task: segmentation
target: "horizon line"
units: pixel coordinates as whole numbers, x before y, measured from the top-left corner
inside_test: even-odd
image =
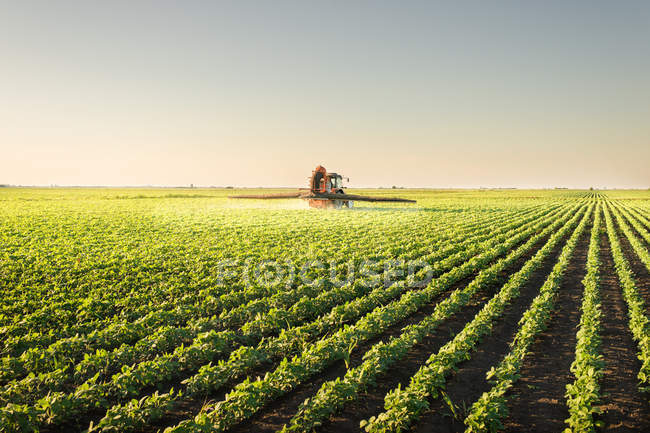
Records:
[[[200,189],[226,189],[230,190],[235,189],[300,189],[300,187],[282,186],[229,186],[179,185],[60,185],[56,184],[46,185],[26,185],[0,184],[0,189],[18,189],[22,188],[47,189],[118,189]],[[453,186],[447,187],[423,186],[411,187],[389,186],[360,186],[358,187],[346,187],[350,190],[359,189],[431,190],[637,190],[641,191],[650,190],[650,188],[640,187],[568,187],[558,186],[554,187],[500,186]]]

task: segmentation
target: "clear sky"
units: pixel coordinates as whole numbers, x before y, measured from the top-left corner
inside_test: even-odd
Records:
[[[351,186],[467,187],[484,186],[555,187],[650,187],[650,1],[275,1],[0,1],[0,183],[43,185],[181,185],[302,186],[316,164],[351,177]]]

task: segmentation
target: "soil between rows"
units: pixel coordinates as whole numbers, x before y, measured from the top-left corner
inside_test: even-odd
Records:
[[[222,400],[235,384],[242,380],[240,379],[232,383],[228,384],[217,392],[204,399],[182,400],[176,403],[172,411],[162,419],[146,427],[142,432],[152,432],[170,425],[173,425],[196,414],[205,403]],[[381,336],[373,339],[356,349],[352,355],[351,360],[352,365],[359,362],[365,351],[377,342],[389,336],[396,336],[401,334],[401,329],[408,324],[416,323],[432,312],[438,301],[452,290],[465,285],[475,278],[476,273],[457,283],[450,289],[436,298],[436,300],[402,322],[392,327]],[[293,395],[306,393],[307,396],[316,391],[323,382],[337,377],[345,372],[344,362],[338,362],[332,366],[320,377],[320,381],[316,384],[308,383],[299,387],[291,394],[280,399],[287,398],[293,401]],[[83,416],[63,425],[59,426],[67,431],[80,431],[87,427],[91,420],[96,424],[105,414],[105,410],[97,409],[88,412]],[[267,364],[256,371],[247,376],[252,377],[263,376],[267,371],[271,370],[277,366],[277,362]],[[183,389],[182,381],[178,380],[164,384],[159,388],[164,392],[172,388]],[[140,395],[147,395],[153,392],[157,388],[149,388]],[[242,425],[242,431],[249,431],[245,421]],[[300,397],[295,406],[302,402],[307,397]],[[277,400],[268,406],[269,410],[276,404]],[[45,428],[46,432],[59,430]],[[263,409],[260,414],[265,414],[268,409]],[[476,312],[481,304],[475,304]],[[452,336],[452,329],[447,332]],[[311,392],[306,390],[313,388]],[[289,413],[293,414],[295,410]]]
[[[152,432],[170,425],[173,425],[185,419],[193,417],[206,403],[223,400],[232,387],[243,379],[243,377],[234,382],[230,383],[223,387],[218,391],[205,398],[195,399],[184,399],[175,403],[173,409],[161,419],[147,426],[142,432]],[[62,428],[68,431],[80,431],[86,428],[91,421],[96,424],[105,414],[105,410],[95,409],[52,430],[46,427],[43,431],[47,433],[51,431],[58,431],[57,428]],[[184,386],[182,382],[186,377],[185,375],[180,379],[160,384],[156,387],[149,387],[139,395],[141,396],[148,395],[157,390],[161,392],[168,392],[171,388],[178,389],[183,389]],[[270,362],[246,376],[253,377],[263,376],[266,372],[271,370],[277,366],[278,362]],[[447,291],[436,298],[436,302],[443,296],[455,288],[472,280],[475,276],[473,275],[463,280]],[[414,320],[415,316],[411,316],[404,322],[400,325],[395,325],[394,328],[400,328],[410,320]],[[372,345],[382,337],[371,340]],[[420,287],[415,287],[409,290],[416,290]],[[418,314],[425,314],[424,310],[420,310],[424,312]]]
[[[629,225],[633,233],[635,233],[641,244],[645,246],[646,248],[650,248],[650,244],[641,234],[629,221],[630,220],[635,220],[641,227],[647,229],[645,230],[650,230],[650,228],[646,227],[643,221],[640,220],[636,214],[628,210],[629,214],[630,212],[631,217],[625,219],[628,220],[628,225]]]
[[[378,386],[367,391],[358,400],[347,405],[343,411],[321,427],[318,431],[327,432],[358,431],[360,421],[370,418],[383,410],[385,394],[400,384],[404,387],[409,384],[410,379],[432,354],[436,352],[466,326],[474,317],[483,306],[507,280],[512,273],[516,272],[543,246],[550,236],[546,236],[534,245],[531,251],[523,256],[501,273],[498,283],[492,286],[488,292],[474,300],[470,308],[466,308],[457,313],[452,319],[454,326],[454,335],[448,335],[443,332],[436,333],[412,349],[405,360],[401,361],[377,381]],[[544,264],[532,277],[529,283],[534,281],[538,273],[545,271]],[[423,422],[438,429],[441,425],[434,423]]]
[[[205,403],[223,400],[228,392],[245,377],[241,377],[235,381],[227,384],[218,391],[201,400],[185,400],[177,403],[174,411],[143,431],[148,432],[169,426],[196,415]],[[423,317],[431,312],[437,303],[452,290],[470,282],[476,275],[472,275],[455,284],[452,288],[437,296],[431,305],[425,307],[404,321],[389,328],[384,335],[399,335],[399,330],[407,324],[418,322],[417,317]],[[300,386],[291,393],[276,400],[262,410],[260,414],[267,414],[278,401],[293,400],[294,393],[310,393],[312,381]],[[321,382],[338,377],[336,373],[341,367],[345,368],[343,361],[339,361],[325,371],[320,377]],[[263,366],[246,376],[251,378],[260,377],[277,367],[279,359]],[[364,353],[363,348],[368,347],[380,340],[382,337],[377,337],[354,349],[351,358],[351,362]],[[233,427],[233,431],[241,428],[241,431],[259,431],[246,425],[256,422],[256,418],[267,416],[258,414],[251,420],[245,421],[239,426]],[[297,404],[301,403],[304,399],[303,397]],[[317,391],[320,384],[313,391]],[[179,380],[178,385],[182,386]]]
[[[443,399],[436,399],[411,431],[419,432],[461,432],[465,430],[464,420],[472,405],[482,394],[490,389],[491,385],[486,379],[486,374],[492,366],[497,365],[510,350],[510,344],[519,328],[519,320],[538,294],[548,275],[557,261],[563,247],[570,236],[570,233],[563,237],[543,263],[520,290],[520,294],[505,310],[502,316],[495,324],[490,334],[482,341],[471,355],[471,359],[461,364],[456,374],[447,380],[445,391],[453,406],[453,411]]]
[[[272,432],[276,431],[289,421],[303,401],[315,394],[323,383],[345,375],[346,367],[344,361],[338,361],[312,380],[299,386],[292,392],[273,401],[250,419],[244,421],[228,431],[240,433],[253,431],[258,432]],[[453,290],[465,286],[475,278],[478,273],[475,273],[456,283],[452,287],[429,304],[399,323],[392,326],[381,335],[366,342],[355,348],[350,357],[350,365],[354,367],[360,364],[366,351],[379,341],[386,341],[391,337],[401,335],[403,327],[412,324],[417,323],[432,313],[439,301]],[[453,337],[456,332],[460,331],[468,319],[465,314],[471,319],[481,307],[485,298],[477,297],[473,304],[460,311],[449,321],[440,326],[439,331],[433,338],[441,338],[435,336],[442,336],[443,341],[440,346]],[[398,364],[398,374],[403,374],[411,362],[416,371],[420,364],[410,353],[406,359]],[[349,429],[344,431],[359,431],[359,422],[355,420]],[[411,376],[404,374],[402,379],[407,380]],[[431,349],[425,349],[425,354],[431,353]],[[463,313],[461,320],[455,318]],[[422,346],[433,343],[425,341]],[[515,248],[526,241],[521,241]],[[383,393],[380,399],[383,403]]]
[[[628,262],[631,270],[632,270],[637,290],[645,302],[646,314],[650,316],[650,273],[633,248],[631,244],[617,223],[615,223],[616,232],[619,238],[622,251],[624,256]],[[640,242],[644,240],[640,236],[636,236],[636,232],[632,227],[632,232]]]
[[[508,401],[509,416],[504,424],[506,432],[517,432],[527,429],[540,432],[553,431],[562,431],[566,426],[564,422],[569,415],[565,397],[566,385],[575,379],[569,369],[575,357],[576,333],[580,319],[583,290],[582,280],[586,274],[586,266],[591,230],[593,223],[593,216],[592,223],[583,233],[578,241],[561,282],[555,302],[555,307],[549,319],[548,328],[539,335],[524,360],[521,370],[521,378],[517,381],[509,392],[511,396]]]
[[[647,400],[639,391],[637,385],[637,375],[641,365],[636,356],[638,350],[628,326],[627,306],[622,296],[622,292],[615,269],[609,241],[607,235],[603,233],[600,240],[601,278],[600,284],[601,290],[602,325],[602,351],[605,364],[604,376],[601,384],[602,408],[603,412],[598,418],[604,422],[606,431],[621,432],[635,432],[650,431],[650,412]]]
[[[270,403],[254,416],[229,430],[231,432],[243,433],[248,432],[275,432],[291,419],[302,402],[317,392],[321,385],[329,380],[333,380],[344,375],[346,371],[345,363],[341,360],[334,363],[319,375],[308,382],[300,385],[290,393],[279,398]],[[436,305],[453,290],[466,285],[474,278],[475,274],[453,285],[449,290],[441,294],[431,303],[398,324],[392,326],[380,336],[372,339],[360,345],[353,350],[350,357],[350,367],[358,366],[362,361],[363,354],[379,341],[388,339],[393,336],[399,336],[403,327],[418,322],[428,315],[432,313]],[[454,331],[449,329],[447,336]]]

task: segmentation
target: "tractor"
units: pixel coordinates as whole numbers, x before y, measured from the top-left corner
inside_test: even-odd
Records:
[[[417,203],[413,200],[393,197],[385,197],[367,196],[348,194],[343,190],[343,181],[344,177],[340,174],[328,172],[322,165],[318,165],[312,172],[312,174],[309,178],[308,188],[300,188],[298,192],[292,193],[245,195],[230,196],[229,198],[238,199],[279,199],[300,198],[308,201],[310,207],[321,209],[331,209],[352,208],[355,201],[378,202],[390,202]],[[350,178],[345,178],[348,182]]]

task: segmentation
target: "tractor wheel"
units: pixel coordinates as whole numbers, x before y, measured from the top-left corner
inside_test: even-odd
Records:
[[[347,201],[341,200],[334,200],[334,207],[337,209],[341,209],[345,204],[347,207]],[[337,190],[336,193],[339,194],[344,194],[344,191],[342,190]]]
[[[341,204],[347,208],[352,208],[353,206],[353,201],[347,200],[343,200]],[[345,194],[345,192],[341,189],[340,189],[336,192],[340,194]]]

